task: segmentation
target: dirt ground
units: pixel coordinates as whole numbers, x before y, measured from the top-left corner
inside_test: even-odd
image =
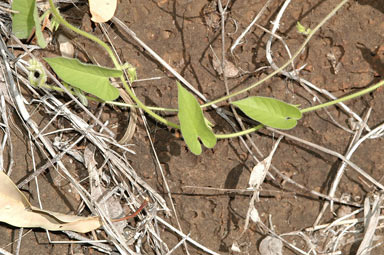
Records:
[[[259,225],[251,222],[248,230],[239,238],[243,230],[251,193],[220,190],[225,189],[247,189],[251,170],[256,164],[239,139],[220,139],[214,149],[205,149],[199,157],[189,152],[178,132],[149,119],[150,132],[170,189],[183,232],[190,233],[190,237],[220,254],[259,254],[258,247],[266,233]],[[226,95],[224,82],[211,63],[216,54],[221,57],[221,44],[220,15],[215,1],[199,0],[131,0],[120,1],[116,15],[141,39],[205,96],[212,100]],[[299,76],[339,97],[373,85],[384,78],[384,0],[372,1],[350,1],[316,33],[295,63],[296,68],[306,64]],[[265,49],[269,34],[254,25],[231,56],[228,49],[250,23],[267,1],[245,0],[231,0],[227,14],[225,46],[229,60],[240,70],[238,75],[228,80],[229,91],[237,91],[253,84],[271,72],[267,61]],[[259,200],[255,205],[263,223],[279,234],[302,230],[313,225],[325,201],[282,180],[275,172],[271,172],[274,178],[266,177]],[[135,92],[146,105],[177,108],[176,79],[116,25],[109,25],[108,31],[118,54],[123,62],[128,62],[136,67],[139,79],[160,78],[133,83]],[[280,144],[271,163],[283,173],[308,189],[327,194],[341,161],[337,158],[286,137]],[[296,21],[310,28],[315,27],[338,3],[329,0],[313,1],[291,1],[284,15],[277,34],[282,37],[292,52],[296,51],[307,37],[297,32]],[[296,127],[287,133],[345,155],[353,135],[336,126],[324,110],[305,114]],[[130,144],[136,155],[128,155],[132,166],[140,176],[167,199],[166,189],[141,120]],[[313,96],[298,83],[281,76],[276,76],[260,86],[237,98],[255,95],[274,97],[303,108],[311,106]],[[44,230],[24,230],[25,236],[20,254],[92,254],[91,250],[79,245],[49,244]],[[383,139],[379,138],[364,141],[350,159],[381,183],[384,174]],[[79,202],[68,186],[55,187],[52,175],[46,174],[40,184],[45,208],[65,212],[75,211]],[[345,103],[358,115],[364,116],[371,106],[372,111],[367,123],[371,128],[383,123],[384,89],[379,89],[371,93]],[[353,202],[362,203],[367,194],[375,191],[375,186],[348,167],[336,192],[336,198],[347,194]],[[100,28],[92,23],[85,4],[62,6],[62,12],[69,22],[104,39]],[[105,52],[86,39],[72,34],[78,58],[86,62],[96,62],[105,66],[112,66]],[[13,171],[15,181],[21,180],[32,167],[29,145],[20,131],[16,131],[15,147],[19,151]],[[129,113],[106,105],[102,120],[111,120],[110,127],[121,135]],[[264,156],[268,155],[278,135],[264,129],[250,136]],[[284,1],[273,1],[257,23],[269,30]],[[2,225],[0,247],[14,253],[15,245],[5,246],[18,238],[18,229]],[[216,133],[233,133],[230,125],[210,110],[207,115],[214,124]],[[282,65],[288,58],[284,46],[276,40],[272,46],[273,57],[277,65]],[[337,107],[329,107],[328,111],[338,123],[348,128],[350,116]],[[359,243],[355,236],[341,245],[343,254],[355,254]],[[303,238],[292,234],[283,238],[302,249],[308,250]],[[181,240],[165,228],[162,236],[171,248]],[[38,52],[42,56],[58,55],[57,49],[53,46]],[[35,120],[46,124],[50,119],[40,111],[34,115]],[[327,209],[320,224],[328,223],[336,217]],[[193,246],[188,245],[189,254],[206,254]],[[30,184],[30,200],[36,201],[34,184]],[[241,253],[230,251],[235,241],[240,245]],[[377,247],[371,254],[384,254],[384,247]],[[65,239],[65,235],[55,233],[51,236],[55,240]],[[185,247],[181,246],[173,254],[186,254]],[[299,254],[285,246],[283,254]],[[72,171],[82,172],[74,161]],[[313,242],[324,242],[325,236],[319,236]],[[336,67],[329,57],[330,53],[335,56]],[[97,111],[96,105],[90,105],[90,111]],[[176,226],[175,216],[168,219]],[[39,161],[45,155],[35,155]],[[209,191],[200,187],[216,188]],[[329,98],[320,97],[324,103]]]

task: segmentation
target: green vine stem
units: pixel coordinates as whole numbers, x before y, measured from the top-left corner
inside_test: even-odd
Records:
[[[202,108],[210,106],[229,99],[230,98],[238,95],[248,91],[257,86],[258,86],[263,83],[277,74],[293,62],[295,58],[299,55],[315,33],[334,15],[348,0],[344,0],[334,8],[308,35],[306,39],[300,47],[295,53],[289,61],[288,61],[278,69],[273,72],[264,78],[260,80],[252,85],[246,88],[215,100],[202,105]]]
[[[51,11],[59,23],[65,26],[69,29],[91,40],[95,42],[101,46],[106,50],[114,64],[117,69],[121,70],[121,69],[120,65],[109,46],[101,40],[95,36],[84,31],[74,26],[69,23],[64,19],[56,8],[53,2],[53,0],[49,0]]]
[[[256,126],[255,127],[238,132],[234,133],[226,134],[215,134],[216,138],[219,139],[235,138],[241,136],[248,134],[249,134],[258,130],[265,126],[261,124],[260,124]]]
[[[378,88],[383,85],[384,85],[384,80],[383,80],[378,83],[372,86],[355,93],[338,99],[325,103],[318,105],[306,108],[301,110],[302,113],[304,113],[316,110],[333,105],[337,104],[344,101],[350,100],[357,97],[361,96],[370,92]]]
[[[151,110],[144,104],[139,100],[130,88],[125,80],[123,75],[119,77],[122,80],[124,87],[131,98],[135,101],[139,108],[141,108],[152,117],[158,121],[168,126],[178,129],[180,129],[180,126],[173,122],[169,121],[165,119],[159,115],[155,113]]]
[[[334,105],[344,101],[350,100],[358,97],[368,93],[384,85],[384,80],[383,80],[378,83],[372,86],[355,93],[335,100],[322,104],[310,107],[300,110],[303,113],[305,113]],[[252,128],[235,133],[225,134],[216,135],[217,139],[233,138],[247,134],[254,132],[265,126],[260,124],[260,125],[256,126]]]
[[[69,29],[93,41],[103,47],[107,52],[112,60],[114,64],[115,68],[121,70],[122,68],[113,53],[113,52],[109,46],[98,38],[82,30],[77,28],[69,23],[63,18],[55,7],[53,0],[49,0],[50,7],[53,14],[56,18],[59,23],[65,26]],[[127,83],[123,74],[119,77],[122,82],[125,89],[129,95],[135,102],[138,106],[138,107],[142,109],[152,117],[158,121],[168,126],[179,129],[180,128],[177,124],[167,120],[155,113],[139,100],[130,88]]]

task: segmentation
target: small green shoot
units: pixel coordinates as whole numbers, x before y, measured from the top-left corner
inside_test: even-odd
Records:
[[[216,143],[216,138],[210,127],[207,124],[200,106],[198,102],[195,97],[178,83],[178,104],[179,108],[178,117],[180,122],[180,126],[181,132],[186,143],[191,152],[197,155],[201,154],[202,150],[199,138],[202,142],[207,148],[213,148]]]
[[[52,18],[49,26],[48,27],[52,32],[57,31],[60,25],[59,21],[57,20],[55,16],[52,16]]]
[[[58,21],[54,15],[52,15],[49,22],[48,21],[47,28],[52,32],[58,31],[57,30],[60,25],[60,22]],[[51,15],[51,11],[50,10],[46,10],[48,11],[44,12],[42,16],[41,15],[39,19],[40,21],[41,24],[45,18],[50,15]],[[55,9],[58,11],[58,8]]]
[[[307,28],[304,26],[298,21],[296,25],[296,30],[297,28],[298,33],[306,35],[308,35],[312,33],[312,30],[309,28]]]
[[[113,86],[108,79],[111,77],[119,77],[123,74],[121,70],[114,69],[87,64],[81,63],[78,59],[74,59],[61,57],[55,57],[53,58],[44,58],[59,77],[64,81],[74,87],[96,96],[105,101],[112,101],[116,99],[119,95],[118,89]]]
[[[301,111],[297,107],[279,100],[273,98],[265,97],[261,97],[253,96],[237,101],[233,102],[232,104],[238,107],[249,117],[254,120],[259,122],[264,125],[279,129],[285,129],[283,130],[291,129],[297,125],[297,120],[301,119],[302,115]]]
[[[122,69],[126,69],[128,74],[129,80],[132,84],[136,79],[137,81],[137,73],[136,68],[132,65],[128,63],[125,63],[122,67]]]
[[[79,89],[74,87],[73,90],[75,96],[77,96],[80,101],[84,106],[88,106],[88,100],[83,91]]]

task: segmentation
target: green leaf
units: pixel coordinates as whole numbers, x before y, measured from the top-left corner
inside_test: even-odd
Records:
[[[35,1],[33,0],[13,0],[12,5],[12,10],[19,12],[17,13],[12,14],[12,31],[15,36],[20,39],[25,39],[29,37],[32,32],[33,28],[35,25],[33,14],[34,14],[35,5]]]
[[[41,30],[40,21],[37,9],[36,4],[34,4],[33,13],[33,17],[35,28],[35,34],[37,38],[37,42],[38,44],[41,48],[45,48],[47,45],[45,39]],[[34,0],[33,2],[35,2]]]
[[[12,10],[19,12],[11,15],[13,20],[12,25],[12,30],[16,37],[20,39],[27,39],[32,33],[35,26],[35,32],[39,46],[44,49],[47,45],[45,40],[41,31],[40,20],[39,18],[35,0],[14,0],[12,4]]]
[[[74,87],[78,88],[82,90],[98,97],[106,101],[110,101],[115,100],[119,95],[119,90],[112,85],[109,80],[110,77],[118,77],[122,75],[122,71],[120,70],[103,67],[99,67],[99,66],[81,63],[79,60],[75,59],[60,57],[56,57],[52,58],[44,58],[59,77],[64,81]]]
[[[298,21],[296,25],[296,28],[299,34],[300,33],[305,35],[309,35],[312,31],[310,28],[307,28],[304,26]]]
[[[186,143],[191,152],[197,155],[201,154],[202,150],[199,138],[206,147],[211,148],[215,147],[216,141],[216,137],[212,131],[207,125],[202,111],[198,102],[193,95],[184,88],[178,83],[178,104],[179,108],[178,117],[180,122],[181,132]]]
[[[302,115],[301,111],[295,106],[273,98],[264,97],[260,97],[254,96],[255,97],[250,97],[237,101],[231,103],[238,107],[249,117],[267,126],[279,129],[291,129],[297,125],[297,120],[301,119]]]

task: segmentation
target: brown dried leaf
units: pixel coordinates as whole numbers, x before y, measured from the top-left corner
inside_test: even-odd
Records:
[[[99,217],[84,217],[72,215],[68,215],[46,210],[41,210],[31,205],[25,196],[20,191],[12,181],[4,172],[0,171],[0,221],[17,227],[34,228],[42,228],[47,230],[56,231],[67,230],[84,233],[94,230],[101,227],[101,222]]]

